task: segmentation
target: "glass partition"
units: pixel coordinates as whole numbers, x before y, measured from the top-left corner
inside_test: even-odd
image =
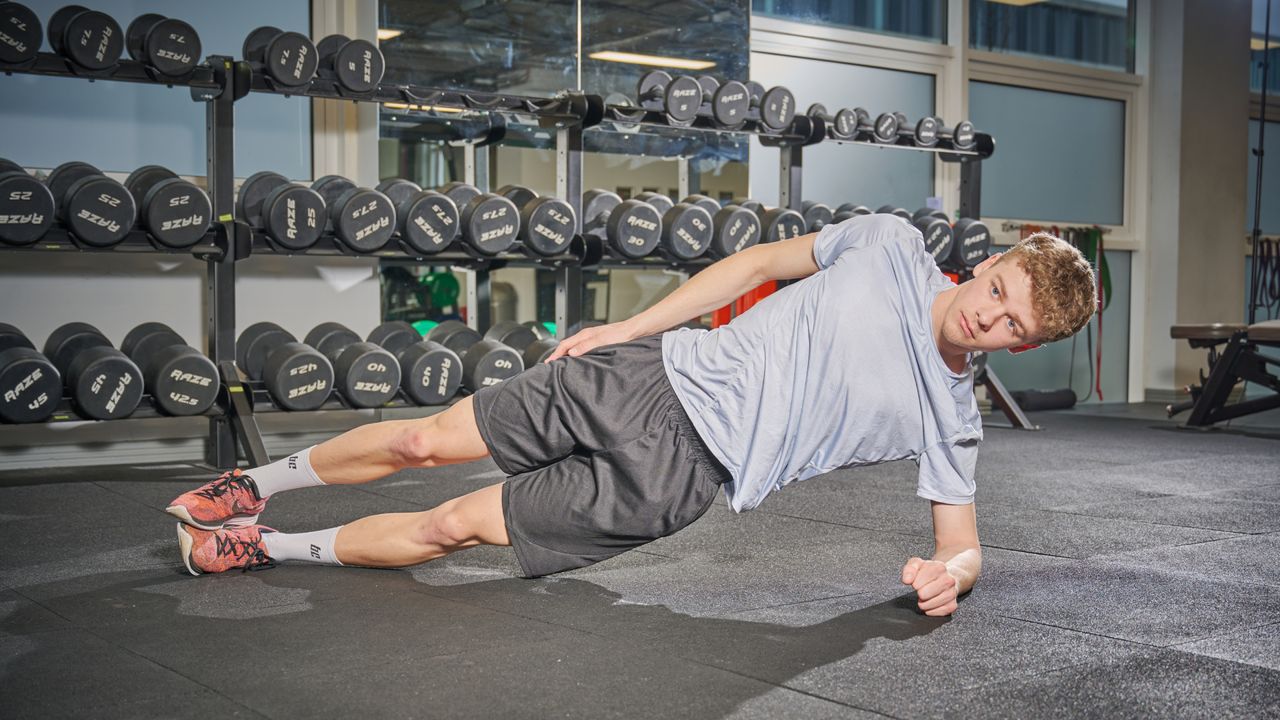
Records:
[[[826,25],[907,37],[937,42],[946,42],[947,4],[946,0],[848,0],[844,2],[832,2],[828,0],[753,0],[753,11],[760,15],[812,24]]]
[[[1132,73],[1135,28],[1133,0],[1051,0],[1047,2],[1015,3],[999,0],[970,0],[969,30],[971,47],[982,50],[1035,56]]]

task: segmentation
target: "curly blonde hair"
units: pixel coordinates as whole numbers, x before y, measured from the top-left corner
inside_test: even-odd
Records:
[[[1092,267],[1079,250],[1068,243],[1048,233],[1040,232],[1028,236],[1006,251],[998,262],[1015,261],[1030,277],[1033,310],[1039,322],[1038,341],[1046,343],[1070,337],[1083,328],[1091,319],[1098,304],[1095,275]]]

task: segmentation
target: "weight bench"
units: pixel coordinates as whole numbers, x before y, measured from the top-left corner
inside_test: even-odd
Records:
[[[1209,376],[1200,371],[1200,384],[1187,387],[1192,397],[1189,401],[1167,406],[1169,418],[1187,410],[1192,410],[1185,427],[1206,427],[1218,422],[1280,407],[1280,358],[1264,353],[1268,349],[1280,349],[1280,320],[1271,320],[1250,325],[1222,323],[1173,325],[1170,332],[1171,338],[1188,340],[1192,348],[1208,348]],[[1241,381],[1251,382],[1269,389],[1271,393],[1264,397],[1232,403],[1228,403],[1231,390]]]

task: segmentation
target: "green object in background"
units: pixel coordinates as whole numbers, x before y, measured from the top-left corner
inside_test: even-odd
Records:
[[[460,292],[460,284],[452,272],[436,272],[423,277],[422,282],[429,290],[432,307],[438,309],[449,307],[457,307],[458,299]]]
[[[542,326],[550,332],[552,337],[556,337],[556,324],[553,322],[541,322]]]
[[[429,320],[421,320],[412,323],[413,328],[422,336],[424,337],[439,324],[437,322]]]

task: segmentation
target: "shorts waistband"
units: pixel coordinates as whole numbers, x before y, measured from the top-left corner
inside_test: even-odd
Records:
[[[690,451],[694,458],[705,471],[707,478],[719,486],[732,481],[732,475],[715,456],[703,440],[685,411],[667,377],[664,371],[660,378],[661,390],[668,402],[668,416],[677,432],[688,441]]]

